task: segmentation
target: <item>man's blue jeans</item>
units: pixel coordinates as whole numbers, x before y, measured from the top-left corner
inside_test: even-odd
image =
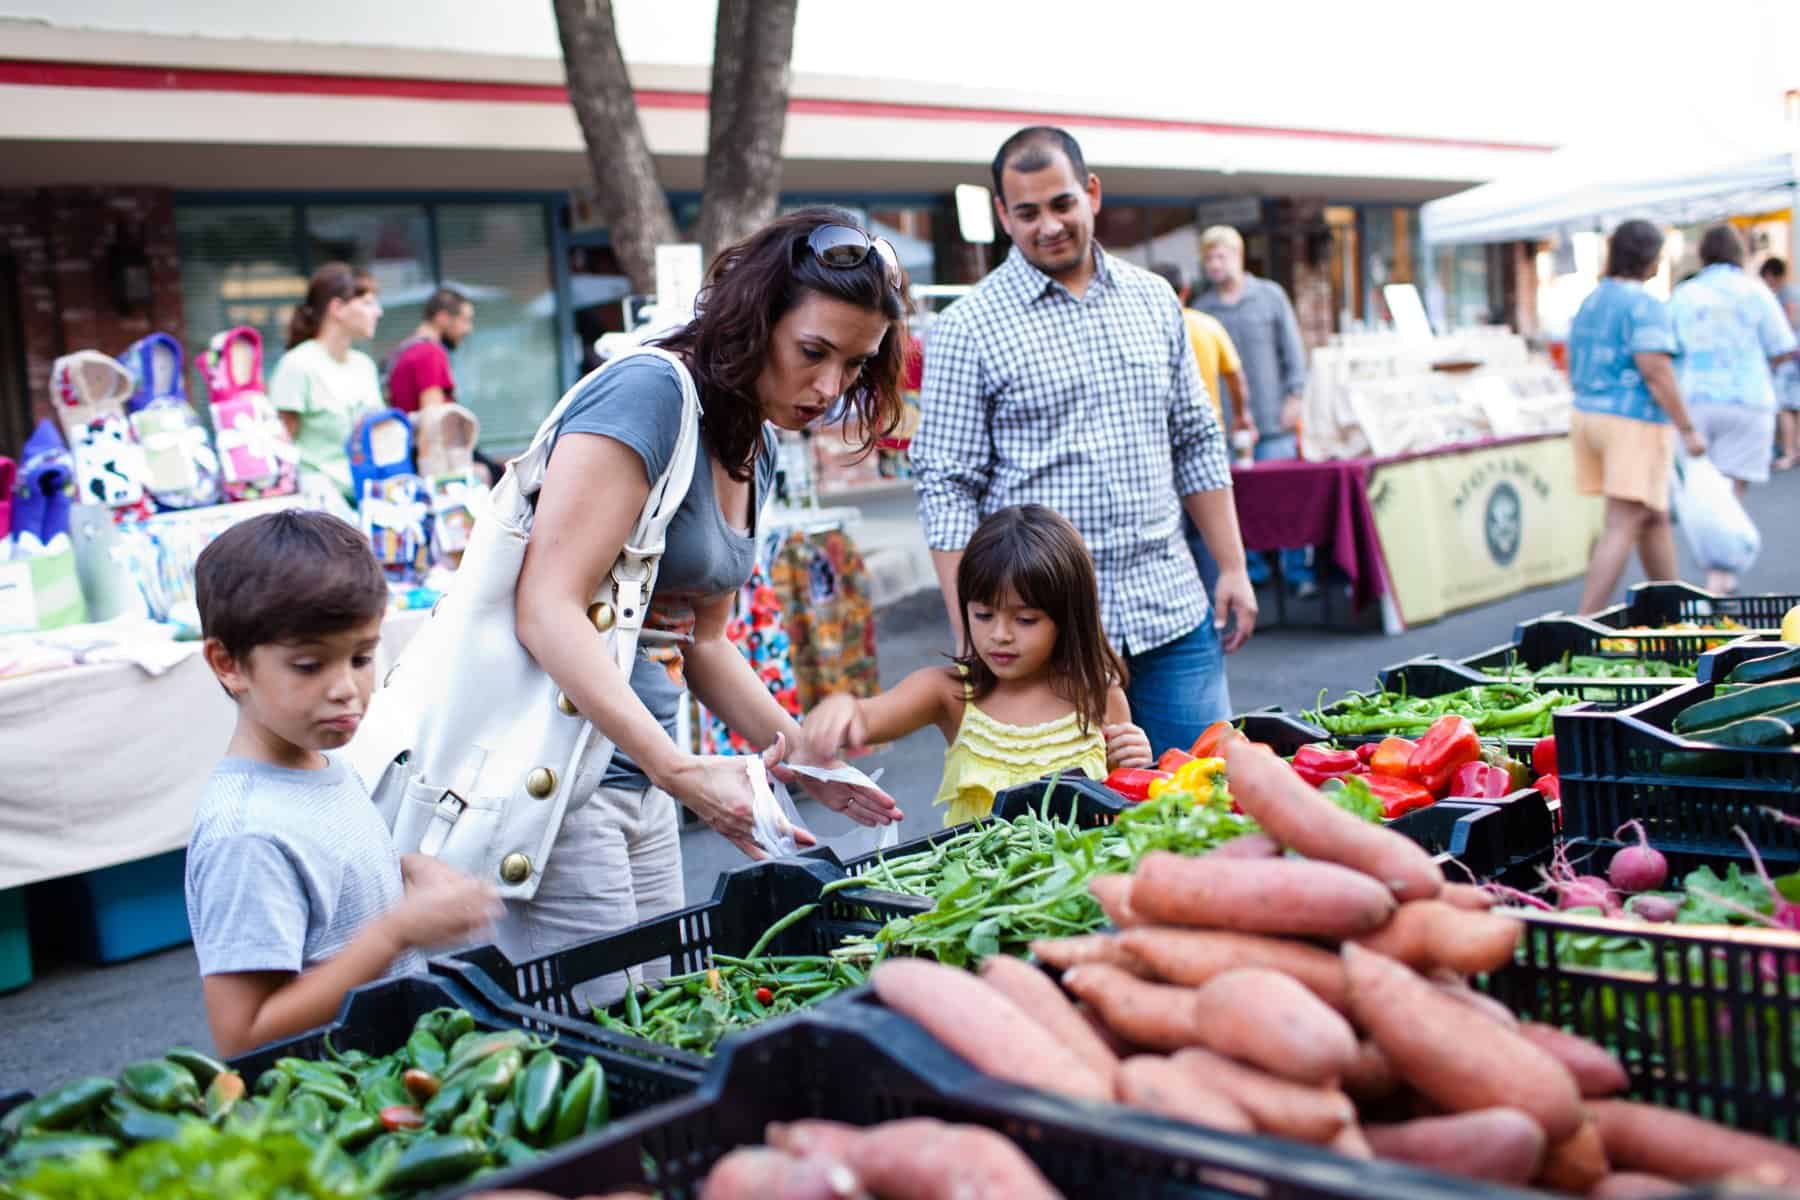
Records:
[[[1293,588],[1316,581],[1315,569],[1310,560],[1310,548],[1284,548],[1279,551],[1281,570],[1288,587]],[[1297,436],[1292,434],[1260,437],[1254,452],[1256,461],[1277,460],[1290,460],[1298,457]],[[1253,584],[1261,585],[1269,578],[1270,572],[1266,553],[1252,553],[1247,556],[1250,576]]]
[[[1155,755],[1169,748],[1189,749],[1208,725],[1231,716],[1223,649],[1210,614],[1199,626],[1177,640],[1143,653],[1125,656],[1130,678],[1127,694],[1134,722],[1145,730]]]

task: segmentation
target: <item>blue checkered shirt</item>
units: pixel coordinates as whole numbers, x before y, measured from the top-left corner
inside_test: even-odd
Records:
[[[1181,529],[1181,495],[1231,487],[1224,438],[1199,375],[1176,298],[1164,279],[1096,249],[1096,274],[1082,299],[1029,264],[1017,248],[967,296],[950,306],[930,327],[925,348],[921,427],[910,445],[927,540],[933,550],[963,549],[980,519],[1006,506],[1036,502],[1060,512],[1080,530],[1097,565],[1103,626],[1115,646],[1135,655],[1172,642],[1206,621],[1211,608]]]

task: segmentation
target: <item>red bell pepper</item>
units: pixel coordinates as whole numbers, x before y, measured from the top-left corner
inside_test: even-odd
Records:
[[[1416,744],[1412,740],[1391,735],[1383,739],[1376,747],[1370,766],[1373,773],[1398,778],[1409,778],[1409,761]]]
[[[1456,771],[1449,787],[1449,795],[1458,798],[1493,799],[1507,795],[1512,790],[1510,777],[1506,769],[1484,762],[1463,763]]]
[[[1171,748],[1164,751],[1158,760],[1156,769],[1172,773],[1185,763],[1193,760],[1196,756],[1178,748]]]
[[[1354,750],[1339,750],[1316,744],[1301,746],[1293,757],[1293,766],[1297,774],[1315,787],[1332,778],[1353,773],[1362,763]]]
[[[1534,782],[1533,787],[1541,793],[1546,799],[1556,802],[1560,802],[1560,779],[1558,775],[1552,774],[1540,775]]]
[[[1147,799],[1150,785],[1154,780],[1172,778],[1172,772],[1139,768],[1120,768],[1112,771],[1103,782],[1105,786],[1132,802],[1141,802]]]
[[[1207,727],[1195,742],[1190,751],[1191,756],[1197,758],[1222,757],[1222,749],[1227,742],[1245,736],[1230,721],[1218,721]]]
[[[1553,734],[1539,739],[1534,745],[1530,764],[1535,775],[1542,776],[1557,776],[1559,773],[1556,738]]]
[[[1383,818],[1391,820],[1408,812],[1434,804],[1436,799],[1425,786],[1415,781],[1395,776],[1376,773],[1366,776],[1364,780],[1373,796],[1381,803]]]
[[[1468,718],[1458,714],[1448,714],[1436,720],[1419,740],[1409,758],[1408,772],[1410,776],[1427,787],[1436,795],[1443,795],[1459,767],[1481,759],[1482,748],[1478,734]]]
[[[1378,747],[1378,743],[1366,742],[1354,748],[1359,760],[1364,765],[1370,764]]]

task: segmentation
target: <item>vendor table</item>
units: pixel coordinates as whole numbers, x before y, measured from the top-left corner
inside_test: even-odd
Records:
[[[1388,633],[1531,588],[1582,575],[1603,517],[1599,499],[1575,494],[1572,458],[1566,435],[1549,435],[1503,440],[1392,458],[1299,462],[1266,462],[1233,470],[1236,505],[1247,551],[1313,545],[1349,579],[1356,607],[1379,597]]]
[[[195,647],[195,651],[158,676],[126,661],[77,666],[0,681],[0,890],[137,860],[185,846],[197,800],[234,727],[235,710]],[[385,620],[377,670],[383,673],[428,614],[421,610],[393,613]]]

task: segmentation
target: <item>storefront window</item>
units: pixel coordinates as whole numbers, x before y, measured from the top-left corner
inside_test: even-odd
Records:
[[[430,258],[429,222],[424,206],[309,206],[305,211],[311,268],[330,261],[343,261],[369,271],[378,286],[384,314],[370,343],[358,346],[381,364],[417,326],[425,303],[436,286]]]
[[[443,282],[467,294],[476,306],[475,331],[453,355],[458,398],[481,418],[483,445],[523,446],[548,412],[558,393],[554,294],[544,210],[540,204],[439,205],[435,209]]]
[[[296,209],[290,206],[177,207],[176,218],[181,267],[185,323],[184,342],[192,376],[188,394],[203,405],[208,394],[195,361],[216,333],[245,324],[257,328],[265,344],[265,375],[282,350],[288,320],[294,305],[303,298],[307,281],[298,261],[296,238]]]

